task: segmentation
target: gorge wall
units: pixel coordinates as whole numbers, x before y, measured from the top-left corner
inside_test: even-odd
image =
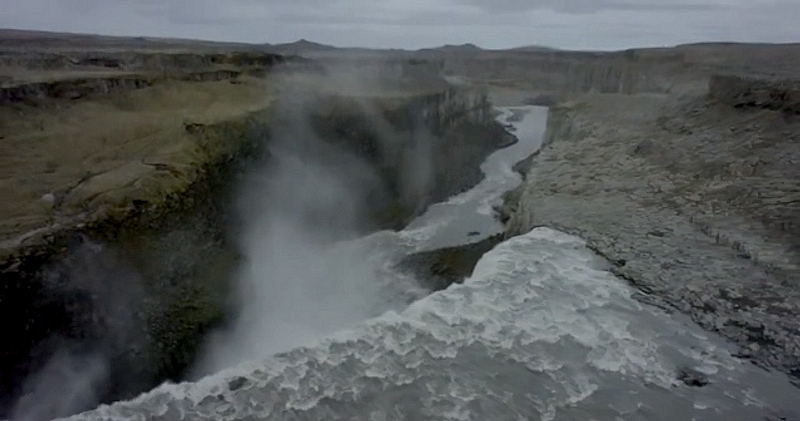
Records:
[[[335,96],[322,99],[314,98],[311,103],[322,105],[311,112],[311,125],[322,138],[366,160],[378,169],[382,182],[380,188],[368,201],[373,204],[368,217],[376,223],[378,228],[401,228],[429,205],[470,188],[483,178],[479,165],[492,151],[517,141],[494,118],[494,111],[486,96],[477,91],[447,87],[441,91],[402,99],[382,97],[378,98]]]
[[[132,142],[144,148],[83,176],[65,188],[25,196],[36,208],[45,207],[40,220],[24,214],[24,224],[7,217],[3,241],[2,285],[3,337],[16,339],[2,344],[2,410],[32,410],[35,418],[46,418],[82,410],[96,403],[130,397],[166,380],[178,380],[194,361],[207,331],[226,321],[233,309],[229,294],[240,255],[235,242],[239,227],[231,202],[239,179],[253,167],[269,161],[269,141],[274,130],[282,130],[287,106],[295,114],[297,98],[314,134],[334,147],[356,156],[380,176],[366,206],[367,229],[398,228],[431,203],[476,184],[482,177],[479,166],[488,153],[515,140],[494,120],[491,105],[482,94],[437,83],[435,88],[387,92],[333,92],[277,90],[263,82],[242,76],[240,80],[161,80],[153,85],[135,83],[129,90],[99,89],[88,95],[35,95],[35,102],[11,95],[3,107],[10,113],[26,112],[46,126],[52,114],[78,112],[82,107],[111,106],[114,114],[103,116],[119,123],[103,132],[125,139],[125,122],[134,113],[164,113],[151,100],[170,105],[174,95],[179,115],[191,109],[182,103],[213,93],[214,101],[237,101],[221,115],[199,114],[192,119],[165,117],[162,128]],[[3,133],[9,141],[29,135],[29,126],[21,125]],[[83,131],[72,143],[96,141]],[[65,111],[46,101],[70,101]],[[62,160],[54,171],[68,171],[69,160]],[[416,178],[421,167],[429,168],[427,179]],[[41,184],[48,185],[53,170],[42,174]],[[105,134],[98,151],[107,150]]]
[[[420,57],[439,63],[446,74],[465,78],[470,83],[486,85],[524,102],[533,103],[540,94],[563,99],[590,92],[625,94],[647,93],[652,94],[679,94],[692,91],[704,91],[711,76],[715,74],[747,74],[774,77],[786,77],[792,75],[800,61],[797,57],[797,44],[765,46],[756,44],[691,44],[668,48],[635,49],[613,52],[589,52],[552,50],[544,48],[526,48],[504,51],[481,50],[471,51],[439,51],[433,50],[417,53]]]

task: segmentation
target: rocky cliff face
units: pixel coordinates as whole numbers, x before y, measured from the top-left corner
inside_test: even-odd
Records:
[[[76,50],[63,52],[0,51],[0,67],[11,68],[20,68],[30,71],[46,71],[59,70],[64,71],[111,70],[168,72],[173,71],[184,71],[188,69],[209,69],[226,66],[239,69],[245,69],[251,67],[271,67],[286,61],[286,57],[276,54],[253,51],[206,53],[181,52],[111,51],[101,52]]]
[[[3,360],[0,389],[5,400],[17,396],[31,386],[20,381],[33,372],[60,363],[57,358],[76,359],[90,358],[102,367],[99,377],[87,379],[97,397],[132,396],[163,378],[176,378],[193,359],[206,329],[224,318],[226,290],[236,255],[226,229],[232,216],[228,207],[230,185],[248,162],[258,157],[267,129],[264,113],[209,125],[195,125],[185,128],[197,141],[199,155],[191,166],[143,165],[144,171],[122,171],[104,182],[88,180],[63,198],[63,214],[55,224],[31,233],[18,243],[2,263],[0,300],[5,323],[0,334],[14,341],[5,341],[1,349]]]
[[[678,93],[704,90],[710,77],[715,74],[753,74],[783,77],[791,76],[799,63],[796,44],[770,46],[734,44],[696,44],[671,48],[637,49],[615,52],[572,52],[548,50],[532,51],[478,51],[458,53],[438,52],[418,53],[429,60],[438,60],[446,73],[464,77],[473,83],[530,92],[532,97],[544,93],[563,98],[590,92],[612,94],[663,93]]]
[[[93,392],[104,401],[129,397],[167,379],[178,379],[195,358],[205,333],[225,319],[230,311],[227,295],[238,257],[234,239],[236,222],[230,206],[232,187],[250,164],[269,157],[268,140],[281,112],[270,106],[208,122],[183,122],[178,132],[167,130],[162,146],[176,143],[167,153],[146,157],[79,180],[78,184],[53,196],[54,217],[48,225],[5,243],[6,257],[1,267],[2,337],[16,339],[3,343],[0,391],[7,400],[25,392],[23,378],[63,357],[71,361],[89,356],[103,367],[92,381]],[[485,95],[449,88],[423,93],[366,96],[328,95],[313,98],[310,110],[315,119],[314,130],[325,141],[351,151],[375,168],[383,183],[369,207],[375,227],[399,227],[428,204],[476,184],[481,178],[479,165],[490,152],[513,140],[494,119]],[[408,178],[421,159],[434,167],[431,178],[422,183]],[[108,97],[131,94],[111,90]],[[142,96],[155,88],[139,87]],[[426,142],[427,148],[415,147]]]
[[[511,53],[464,56],[448,56],[443,59],[445,71],[450,74],[465,76],[471,81],[493,85],[506,86],[556,95],[561,97],[589,92],[630,94],[635,93],[664,93],[687,88],[684,84],[690,84],[697,80],[696,72],[686,72],[683,65],[683,57],[680,53],[651,57],[643,56],[635,52],[602,54],[596,53],[543,52],[539,53]]]
[[[800,272],[800,235],[794,223],[798,215],[800,127],[794,113],[787,112],[793,102],[771,92],[787,92],[787,82],[749,82],[739,79],[711,78],[710,95],[685,97],[653,96],[592,95],[552,108],[544,147],[532,162],[522,187],[511,195],[506,206],[508,235],[524,232],[536,226],[550,226],[585,237],[593,249],[613,262],[613,272],[636,286],[643,301],[690,314],[699,325],[728,337],[740,346],[740,355],[793,374],[800,374],[799,295],[794,281]]]
[[[380,228],[400,228],[430,204],[470,188],[482,179],[480,164],[491,151],[514,142],[515,138],[494,120],[493,108],[484,95],[477,91],[449,87],[438,92],[403,98],[333,96],[322,100],[314,99],[316,106],[312,112],[312,124],[319,136],[354,153],[376,167],[383,184],[370,201],[374,203],[370,216]]]
[[[111,76],[103,78],[90,77],[86,78],[78,78],[47,82],[24,83],[10,84],[0,89],[0,106],[17,103],[35,104],[59,99],[70,100],[100,96],[131,91],[153,86],[167,79],[198,82],[203,82],[227,80],[234,80],[243,74],[239,71],[225,70],[190,72],[173,75],[169,77],[152,75],[127,75]]]
[[[782,111],[792,114],[800,114],[800,81],[787,79],[766,79],[753,77],[729,75],[713,75],[709,83],[709,96],[722,103],[738,108],[758,108]]]

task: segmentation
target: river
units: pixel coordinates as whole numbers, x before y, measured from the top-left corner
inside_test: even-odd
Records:
[[[487,176],[476,188],[433,206],[401,232],[380,232],[319,250],[302,249],[304,261],[269,273],[286,288],[267,285],[269,300],[250,307],[251,323],[243,325],[238,335],[221,337],[205,368],[212,373],[195,382],[164,385],[129,402],[119,402],[70,418],[74,420],[334,420],[711,420],[795,419],[800,411],[800,393],[784,374],[767,371],[732,356],[733,349],[724,340],[704,331],[685,318],[643,304],[633,298],[634,290],[606,270],[607,264],[592,253],[581,239],[544,227],[502,243],[479,260],[472,276],[460,285],[432,294],[393,266],[401,257],[413,252],[477,241],[502,230],[492,215],[492,206],[504,193],[522,182],[511,166],[540,147],[547,109],[532,107],[524,109],[501,109],[504,122],[514,115],[523,117],[513,123],[520,142],[489,157],[482,167]],[[270,331],[266,340],[252,330]],[[262,297],[255,282],[252,296]],[[313,288],[319,296],[306,299]],[[251,276],[260,280],[258,267]],[[285,242],[280,246],[298,252]]]

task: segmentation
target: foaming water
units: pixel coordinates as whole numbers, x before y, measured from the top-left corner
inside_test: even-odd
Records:
[[[800,394],[783,375],[763,371],[730,356],[722,341],[655,309],[645,308],[631,297],[631,290],[608,272],[598,268],[596,258],[580,239],[546,228],[541,228],[501,244],[481,259],[472,277],[462,284],[422,299],[400,312],[391,312],[311,346],[277,355],[257,364],[238,367],[194,383],[166,385],[131,402],[119,403],[77,416],[75,420],[117,419],[121,420],[238,419],[312,420],[343,419],[365,420],[478,419],[507,420],[530,419],[557,420],[751,420],[799,409]],[[686,366],[707,374],[710,383],[702,388],[691,388],[676,380],[676,372]]]

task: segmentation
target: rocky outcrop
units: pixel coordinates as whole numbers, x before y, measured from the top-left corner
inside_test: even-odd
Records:
[[[728,105],[738,108],[750,107],[784,111],[789,113],[800,114],[800,80],[759,78],[730,75],[715,75],[710,78],[709,89],[709,97]]]
[[[549,226],[586,238],[591,247],[614,264],[612,271],[638,289],[638,297],[645,302],[688,314],[701,326],[733,340],[740,348],[739,355],[795,375],[800,374],[800,298],[795,282],[800,271],[800,233],[793,222],[800,213],[800,173],[796,164],[800,156],[800,125],[783,107],[734,107],[741,102],[715,99],[753,90],[752,86],[728,93],[716,81],[712,83],[711,102],[703,95],[678,98],[663,96],[590,95],[552,108],[544,147],[533,160],[522,187],[509,195],[505,208],[508,236],[539,226]]]
[[[446,289],[453,284],[460,284],[471,275],[477,263],[481,257],[503,241],[503,235],[499,234],[487,238],[479,242],[458,246],[420,252],[407,256],[398,263],[397,268],[412,274],[421,281],[423,286],[433,291],[440,291]]]

